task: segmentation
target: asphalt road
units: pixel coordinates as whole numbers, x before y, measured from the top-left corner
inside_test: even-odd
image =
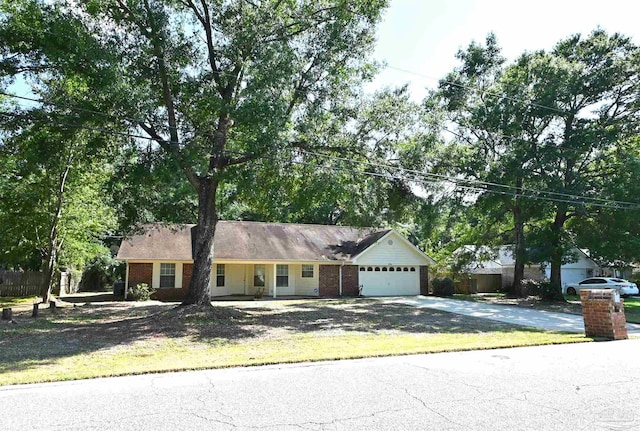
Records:
[[[359,360],[163,374],[0,388],[0,430],[228,430],[234,429],[287,430],[576,430],[640,430],[640,339],[621,341],[383,358]]]

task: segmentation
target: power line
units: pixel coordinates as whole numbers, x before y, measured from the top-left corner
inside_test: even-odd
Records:
[[[501,99],[504,99],[543,109],[549,110],[557,113],[568,114],[568,112],[561,109],[523,100],[515,97],[503,95],[491,90],[485,90],[468,85],[459,83],[452,81],[440,79],[409,70],[387,65],[388,68],[393,70],[417,76],[438,82],[439,83],[441,82],[450,85],[495,96]]]
[[[20,100],[26,101],[64,108],[86,113],[94,114],[113,119],[118,121],[122,120],[126,120],[136,124],[144,123],[143,121],[130,118],[123,116],[122,117],[100,111],[95,110],[57,102],[47,100],[28,97],[0,91],[0,95]]]
[[[510,192],[457,184],[456,187],[476,192],[485,192],[493,194],[530,199],[556,202],[561,203],[567,203],[580,206],[588,205],[596,207],[611,209],[622,209],[627,210],[636,208],[586,202],[579,200],[572,200],[555,198],[523,194],[518,194]],[[365,175],[382,178],[390,180],[395,180],[408,181],[426,184],[437,184],[439,182],[425,178],[408,178],[401,176],[371,171],[357,171],[353,169],[335,166],[322,165],[301,161],[292,160],[291,163],[308,166],[316,168],[325,169],[341,172],[346,172],[359,175]]]
[[[435,183],[439,181],[447,181],[461,188],[478,192],[486,192],[517,197],[568,203],[580,205],[589,205],[609,208],[628,209],[627,206],[640,206],[639,203],[599,198],[527,188],[519,188],[515,186],[497,183],[457,178],[444,175],[417,171],[387,164],[364,162],[372,166],[398,170],[403,172],[421,176],[421,179],[415,179],[411,181]],[[157,139],[146,136],[113,130],[74,124],[61,123],[56,120],[47,118],[49,122],[60,126],[134,138],[157,142]],[[106,116],[116,119],[112,115],[78,107],[5,93],[0,92],[2,94],[19,99],[50,104]],[[320,153],[316,153],[300,150],[303,153],[353,163],[364,163],[359,161]],[[174,142],[166,139],[165,143],[187,146],[185,142]],[[0,115],[20,117],[20,114],[0,112]],[[499,191],[487,187],[497,187],[509,190],[514,190],[514,192]],[[406,180],[406,178],[394,177],[392,179]],[[568,198],[562,199],[548,197],[555,196]],[[531,193],[549,196],[535,196]],[[453,133],[443,126],[443,130]],[[614,207],[606,204],[618,205]],[[234,151],[224,150],[228,153]],[[435,177],[436,180],[428,180]]]
[[[346,162],[354,164],[359,164],[363,163],[371,166],[397,170],[415,175],[419,175],[426,178],[432,178],[439,181],[446,181],[464,187],[470,187],[466,184],[475,185],[479,187],[496,187],[512,190],[513,196],[525,196],[522,192],[563,197],[568,199],[567,202],[592,203],[587,201],[597,201],[619,205],[634,206],[640,206],[640,203],[599,198],[556,192],[534,189],[478,180],[471,180],[444,175],[425,172],[420,171],[387,164],[375,163],[368,161],[361,161],[320,153],[300,150],[300,152],[312,155]],[[488,190],[484,188],[482,190]]]

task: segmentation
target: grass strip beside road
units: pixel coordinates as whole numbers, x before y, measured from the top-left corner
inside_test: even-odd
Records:
[[[172,306],[122,308],[113,310],[72,308],[32,321],[0,326],[0,385],[43,382],[159,372],[385,356],[591,341],[580,334],[555,333],[481,321],[456,315],[380,304],[363,304],[355,302],[316,304],[303,303],[281,305],[275,302],[257,307],[220,307],[213,312],[211,320],[204,314],[177,316]],[[389,326],[379,327],[374,325],[383,318]]]

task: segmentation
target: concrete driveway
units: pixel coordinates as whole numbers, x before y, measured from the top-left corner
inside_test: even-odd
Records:
[[[416,297],[396,297],[380,298],[382,302],[400,303],[414,306],[418,308],[426,308],[439,310],[447,312],[525,326],[555,331],[560,331],[580,333],[584,332],[583,316],[570,314],[522,308],[514,306],[489,304],[428,296],[418,296]],[[640,335],[640,325],[628,323],[627,328],[630,335]]]
[[[4,430],[129,430],[133,431],[182,430],[263,430],[268,431],[319,430],[488,430],[503,431],[526,430],[640,430],[640,414],[637,407],[640,403],[640,363],[637,359],[640,339],[622,341],[463,352],[301,364],[161,374],[46,384],[0,387],[0,427]]]

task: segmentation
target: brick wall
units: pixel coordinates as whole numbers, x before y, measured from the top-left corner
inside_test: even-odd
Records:
[[[159,289],[152,295],[152,299],[162,300],[167,301],[181,301],[186,295],[192,275],[193,268],[193,264],[183,264],[182,277],[182,288],[173,288]]]
[[[428,287],[428,266],[420,266],[419,280],[420,284],[420,294],[423,295],[427,295],[429,294]]]
[[[340,265],[319,265],[319,297],[335,297],[339,296],[339,275]]]
[[[581,290],[580,292],[585,330],[586,337],[593,337],[617,340],[628,338],[626,326],[626,320],[624,310],[623,300],[621,298],[618,303],[614,295],[614,291],[610,289],[595,289],[591,290]]]
[[[359,277],[358,266],[354,265],[346,265],[342,267],[342,296],[357,296],[359,293]]]
[[[129,263],[129,277],[128,281],[129,283],[128,287],[132,287],[138,284],[147,283],[150,287],[152,286],[153,264],[151,263]]]

